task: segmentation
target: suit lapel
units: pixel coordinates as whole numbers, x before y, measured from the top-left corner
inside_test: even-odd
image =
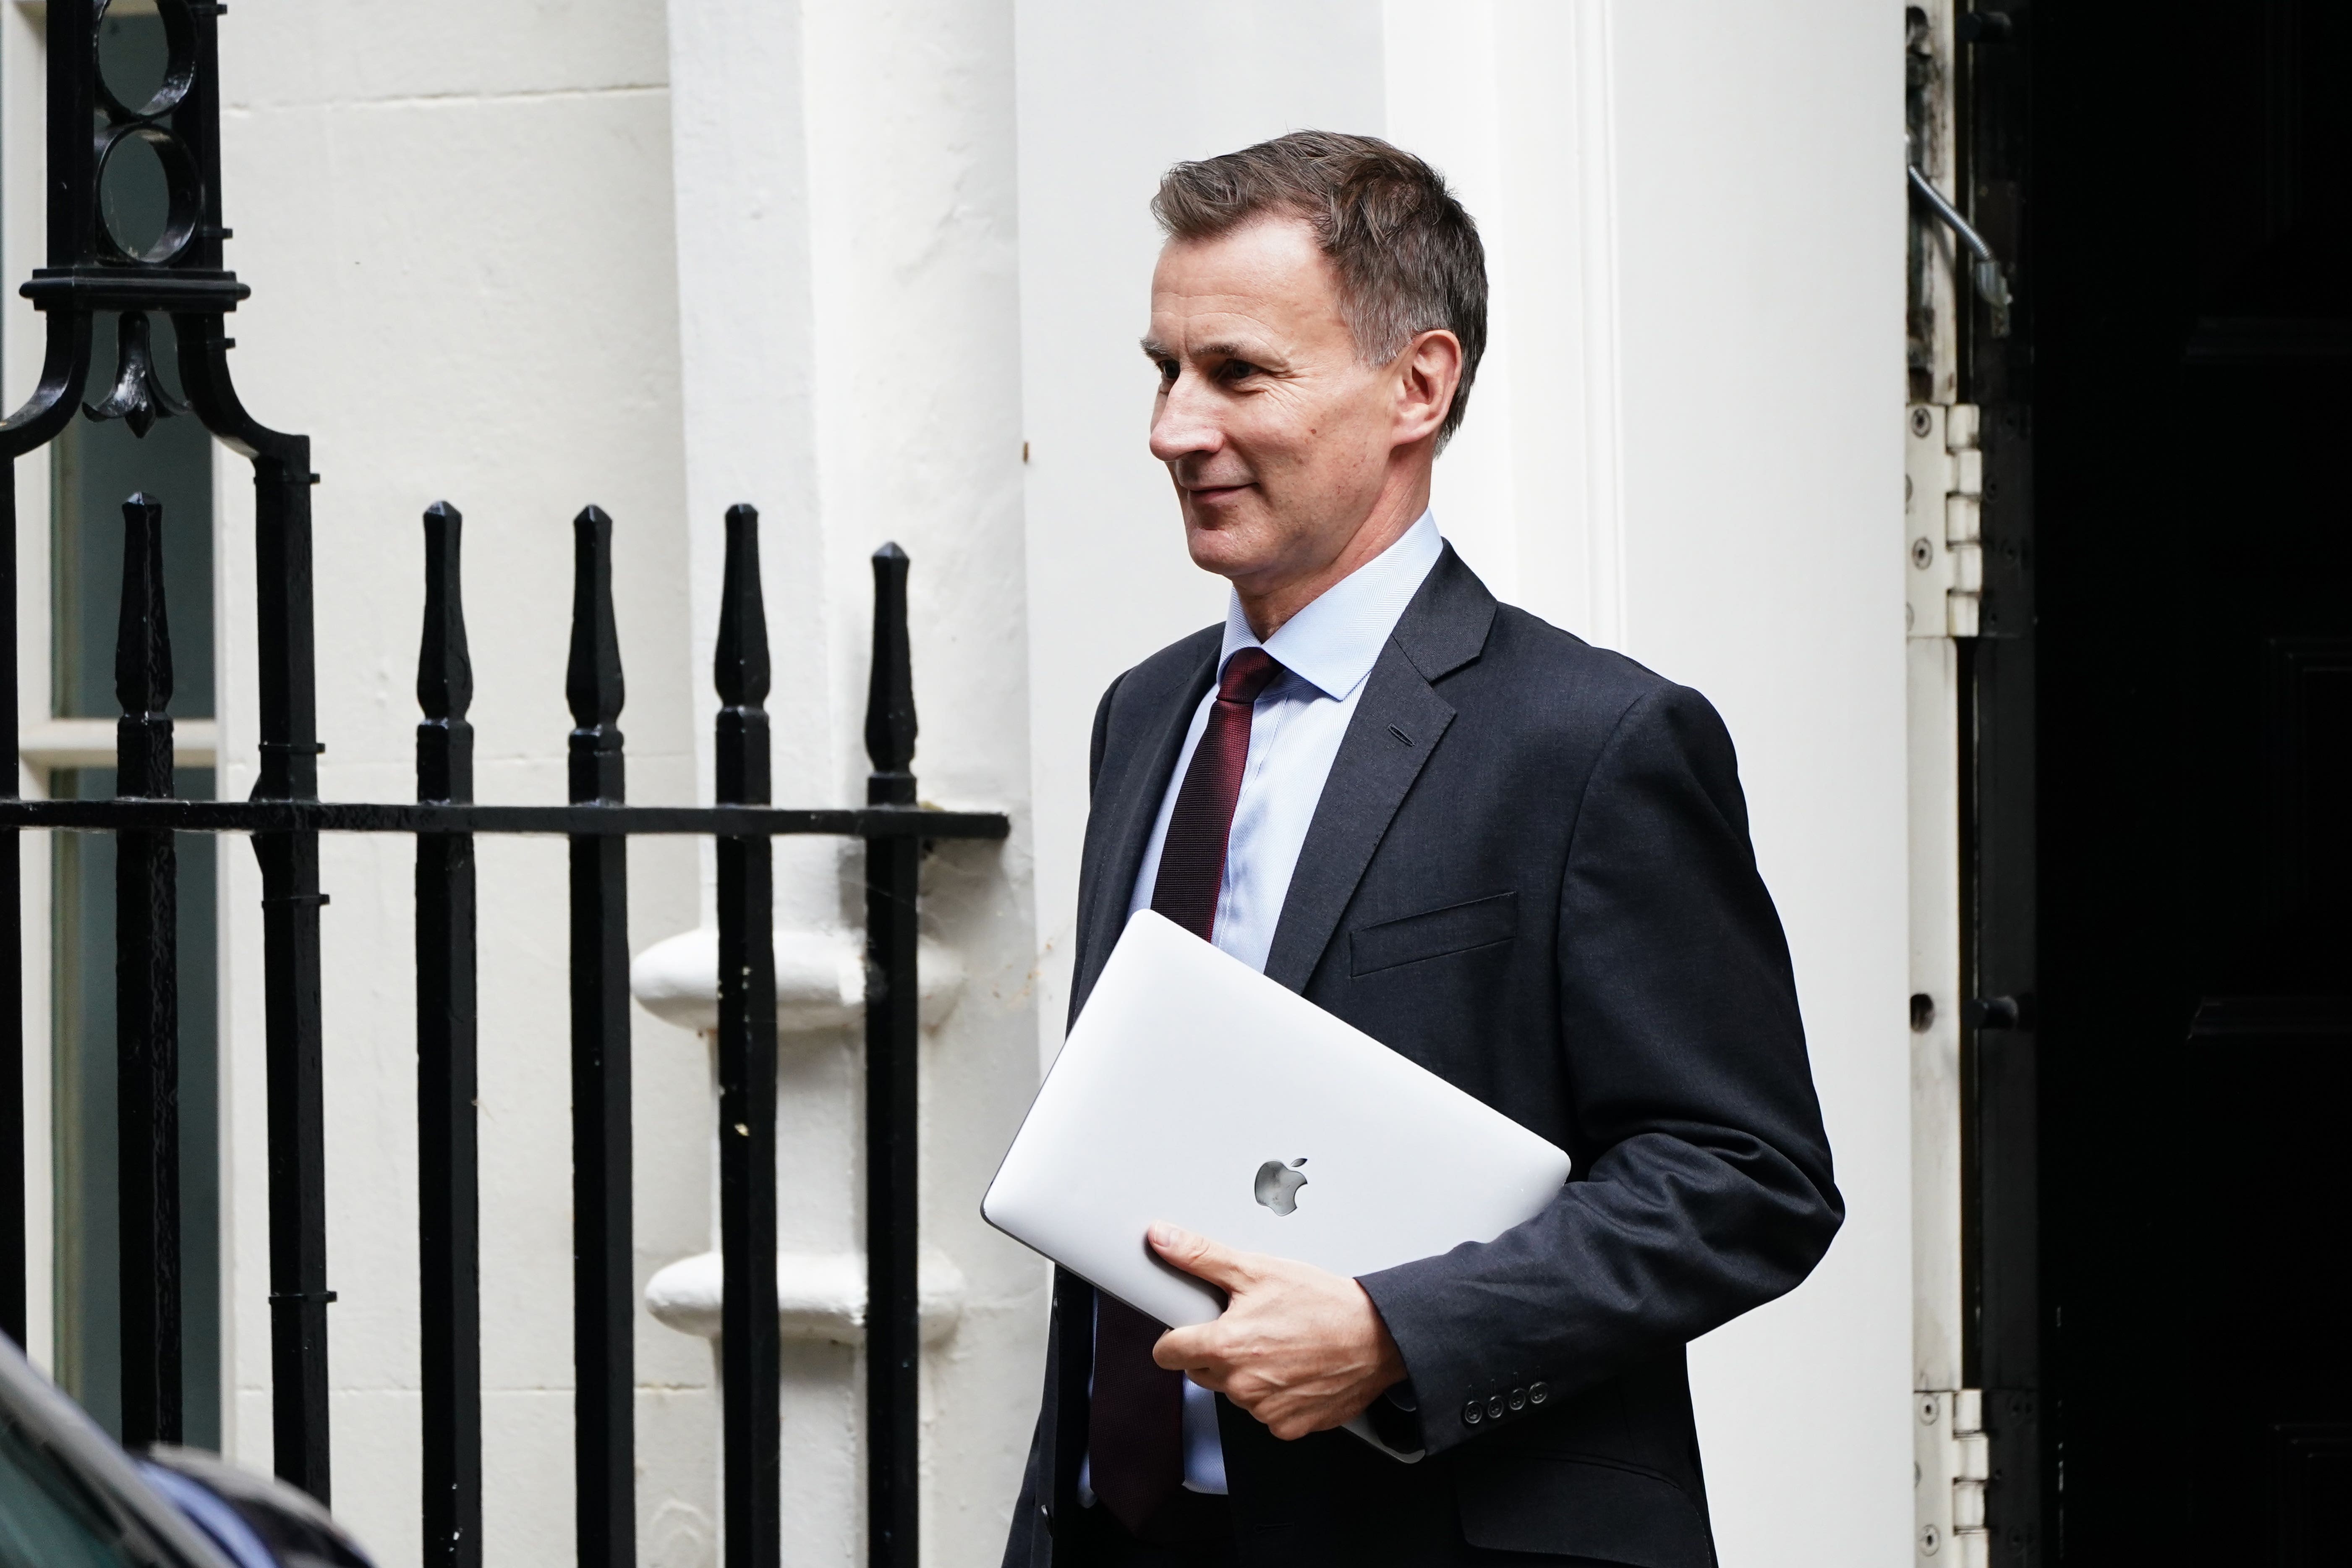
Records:
[[[1334,762],[1302,847],[1271,945],[1265,973],[1294,991],[1303,991],[1356,887],[1401,804],[1454,716],[1391,641],[1376,664]]]
[[[1111,789],[1094,806],[1104,826],[1096,863],[1082,868],[1086,907],[1081,911],[1077,972],[1072,992],[1073,1020],[1123,929],[1135,879],[1192,715],[1214,676],[1221,639],[1209,642],[1197,668],[1177,692],[1147,716],[1130,750],[1108,752],[1132,760],[1108,781]]]
[[[1404,614],[1370,676],[1329,774],[1298,858],[1264,972],[1294,991],[1303,991],[1397,811],[1454,717],[1455,710],[1434,691],[1433,683],[1478,656],[1495,616],[1495,600],[1448,545]]]

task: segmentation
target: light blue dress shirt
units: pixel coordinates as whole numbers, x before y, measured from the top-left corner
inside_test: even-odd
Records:
[[[1432,512],[1428,511],[1383,552],[1330,587],[1261,643],[1249,627],[1237,594],[1230,596],[1218,672],[1239,649],[1260,647],[1285,668],[1255,702],[1247,758],[1231,826],[1213,935],[1214,945],[1262,972],[1313,816],[1370,673],[1407,605],[1442,554],[1443,542]],[[1185,1487],[1219,1496],[1228,1491],[1212,1394],[1187,1380],[1183,1389]],[[1129,913],[1150,907],[1175,799],[1206,726],[1216,690],[1214,682],[1195,711],[1145,850],[1130,896]]]

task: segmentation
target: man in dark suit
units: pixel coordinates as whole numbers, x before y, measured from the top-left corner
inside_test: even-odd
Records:
[[[1155,1225],[1158,1253],[1229,1293],[1216,1322],[1168,1332],[1066,1273],[1056,1277],[1043,1406],[1005,1558],[1009,1568],[1578,1562],[1702,1568],[1715,1561],[1684,1358],[1689,1340],[1794,1287],[1820,1259],[1841,1219],[1781,929],[1755,865],[1730,738],[1702,697],[1496,601],[1439,535],[1427,508],[1433,457],[1462,417],[1486,335],[1484,258],[1471,220],[1428,166],[1375,139],[1303,132],[1169,173],[1153,206],[1169,237],[1155,272],[1147,353],[1160,374],[1150,443],[1175,481],[1194,563],[1232,581],[1228,620],[1162,650],[1114,681],[1096,715],[1073,1015],[1135,909],[1152,907],[1568,1150],[1577,1172],[1547,1212],[1494,1239],[1353,1280]],[[1423,1460],[1408,1466],[1334,1428],[1360,1415]],[[1170,1084],[1171,1101],[1213,1109],[1246,1084]]]

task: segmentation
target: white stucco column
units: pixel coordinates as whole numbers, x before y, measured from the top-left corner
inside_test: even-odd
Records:
[[[807,805],[862,802],[871,551],[893,539],[910,554],[914,670],[921,733],[914,764],[924,802],[1009,810],[1015,826],[1007,845],[943,845],[926,864],[923,1209],[927,1310],[925,1560],[938,1564],[995,1562],[1034,1413],[1045,1269],[979,1221],[977,1200],[1035,1084],[1027,695],[1010,5],[962,1],[674,0],[669,12],[697,740],[702,793],[709,793],[709,650],[716,627],[724,508],[758,504],[772,658],[775,797]],[[776,859],[781,974],[788,1005],[779,1089],[780,1248],[785,1258],[783,1504],[795,1562],[849,1561],[863,1552],[863,1381],[855,1343],[862,1313],[862,1040],[855,1001],[862,850],[856,843],[782,840]],[[663,1320],[696,1332],[708,1264],[682,1259],[649,1292]],[[643,971],[642,994],[668,984],[671,1008],[691,1008],[690,938]]]

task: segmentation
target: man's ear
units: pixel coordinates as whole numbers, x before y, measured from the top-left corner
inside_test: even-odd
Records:
[[[1397,444],[1403,447],[1434,437],[1444,422],[1460,384],[1464,355],[1459,340],[1449,329],[1432,329],[1417,334],[1399,354]]]

